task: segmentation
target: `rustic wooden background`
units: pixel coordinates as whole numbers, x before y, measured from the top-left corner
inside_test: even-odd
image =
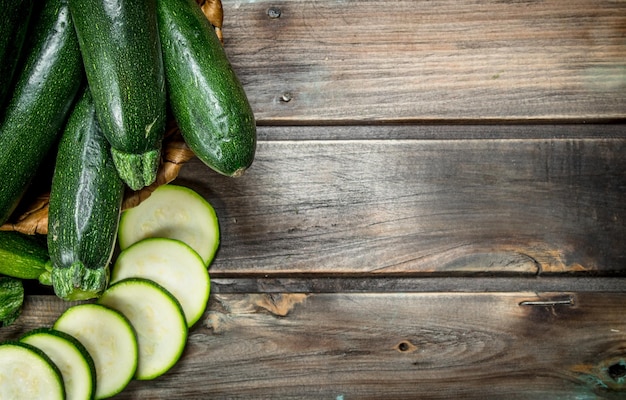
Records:
[[[626,393],[626,2],[617,0],[303,1],[223,0],[225,48],[246,89],[257,118],[259,139],[256,161],[245,176],[235,179],[218,176],[195,159],[186,165],[175,183],[195,188],[215,206],[221,224],[222,244],[211,268],[212,294],[206,316],[191,330],[186,353],[173,370],[153,382],[133,382],[119,399],[272,398],[358,399],[370,398],[471,399],[625,399]],[[51,323],[68,305],[50,296],[29,296],[19,322],[0,331],[1,337],[15,337],[29,329]]]

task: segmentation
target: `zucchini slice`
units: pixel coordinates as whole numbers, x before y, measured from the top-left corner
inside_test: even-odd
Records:
[[[66,333],[74,337],[83,344],[93,359],[96,372],[96,399],[108,398],[122,391],[132,379],[137,368],[138,354],[137,337],[131,324],[122,314],[112,309],[99,304],[89,303],[85,303],[69,307],[56,321],[53,328]]]
[[[116,310],[127,316],[137,333],[139,352],[139,360],[135,378],[139,380],[148,380],[156,378],[166,372],[178,361],[185,347],[188,332],[185,317],[179,302],[165,289],[153,281],[139,278],[130,278],[120,281],[110,286],[99,299],[99,303]]]
[[[28,344],[15,341],[8,341],[0,345],[0,399],[25,400],[35,400],[39,399],[54,400],[65,400],[65,391],[62,376],[60,370],[46,354],[38,348]]]
[[[111,277],[111,284],[130,277],[149,279],[161,285],[173,295],[180,303],[185,315],[188,327],[192,326],[200,319],[206,308],[210,292],[210,280],[208,270],[200,256],[190,247],[177,239],[159,238],[147,238],[132,245],[120,253],[113,267]]]
[[[94,362],[87,350],[76,338],[63,332],[49,328],[40,328],[30,331],[20,338],[20,342],[29,344],[38,348],[48,355],[59,369],[62,375],[66,392],[67,400],[91,400],[95,398],[96,380],[96,375]]]
[[[118,237],[120,248],[124,250],[134,243],[149,237],[162,237],[180,240],[194,249],[202,258],[208,267],[218,249],[220,237],[219,225],[215,210],[209,202],[193,190],[186,187],[168,184],[160,186],[145,200],[137,206],[123,212],[120,220]]]

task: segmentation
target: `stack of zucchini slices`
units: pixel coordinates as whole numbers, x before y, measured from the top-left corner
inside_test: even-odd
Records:
[[[124,211],[119,231],[121,251],[112,268],[110,285],[97,300],[74,304],[58,317],[52,326],[34,329],[15,341],[9,341],[0,345],[0,398],[22,399],[105,399],[119,393],[133,380],[149,380],[160,376],[173,367],[183,354],[189,329],[200,320],[206,308],[210,292],[209,266],[219,246],[219,225],[214,209],[205,199],[191,189],[175,185],[164,185],[156,189],[152,196],[135,208]]]

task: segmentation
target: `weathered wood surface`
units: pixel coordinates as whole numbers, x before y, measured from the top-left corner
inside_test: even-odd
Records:
[[[626,115],[626,2],[613,0],[477,1],[438,0],[434,1],[339,1],[317,0],[281,1],[260,0],[256,1],[223,0],[225,47],[250,96],[256,116],[262,124],[287,123],[340,123],[352,121],[533,120],[570,120],[583,121],[623,119]]]
[[[224,0],[224,45],[251,101],[259,126],[258,154],[252,168],[240,179],[218,176],[195,159],[184,166],[176,183],[196,189],[214,205],[221,223],[222,244],[211,268],[213,292],[205,318],[192,330],[184,357],[169,373],[153,382],[133,382],[118,399],[179,399],[234,398],[611,399],[624,398],[626,386],[626,2],[609,0],[479,1],[252,1]],[[50,325],[68,305],[53,296],[28,295],[23,313],[15,325],[0,329],[0,339],[15,338],[33,328]]]
[[[531,128],[543,132],[546,138],[524,139],[411,139],[411,127],[402,127],[403,140],[376,139],[392,135],[386,127],[350,127],[350,134],[356,138],[370,134],[372,139],[306,140],[297,128],[261,127],[261,134],[268,139],[260,142],[253,167],[243,177],[235,179],[218,176],[195,160],[184,167],[176,183],[193,187],[215,205],[220,221],[223,240],[212,268],[213,276],[315,274],[357,274],[382,275],[432,273],[497,273],[538,274],[566,272],[626,273],[626,156],[625,136],[599,138],[569,137],[554,139],[546,137],[566,134],[568,127],[541,126]],[[308,128],[309,135],[334,135],[334,127]],[[441,126],[438,134],[447,135]],[[609,132],[618,133],[615,126]]]
[[[420,293],[308,294],[246,294],[212,295],[209,308],[200,322],[191,331],[185,352],[175,367],[163,376],[151,382],[133,382],[116,399],[218,399],[246,398],[377,399],[383,398],[476,399],[616,399],[623,395],[626,382],[626,320],[622,318],[626,302],[625,293],[551,293],[518,292],[514,293]],[[68,305],[48,295],[28,298],[23,315],[15,326],[0,331],[0,338],[15,338],[31,329],[52,323]]]

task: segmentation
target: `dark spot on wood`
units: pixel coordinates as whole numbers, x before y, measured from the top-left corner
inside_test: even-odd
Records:
[[[281,9],[280,9],[276,7],[270,7],[267,11],[267,16],[268,14],[269,18],[275,19],[276,18],[280,18],[281,14],[282,14]]]
[[[409,353],[414,351],[418,348],[408,340],[404,340],[397,344],[395,347],[396,350],[403,353]]]
[[[623,360],[609,366],[607,372],[611,379],[618,383],[626,383],[626,362]]]

